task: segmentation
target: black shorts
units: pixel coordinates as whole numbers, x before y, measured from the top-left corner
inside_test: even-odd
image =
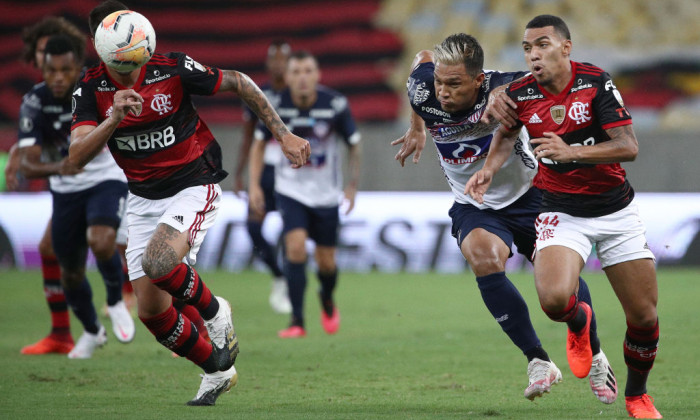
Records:
[[[121,220],[122,209],[126,202],[126,198],[128,191],[126,183],[118,181],[105,181],[84,191],[65,193],[52,192],[53,202],[52,224],[51,228],[53,249],[62,267],[76,268],[84,266],[87,253],[87,227],[95,225],[106,225],[118,230]]]
[[[289,197],[276,193],[277,208],[281,215],[283,222],[283,235],[294,229],[303,228],[308,232],[308,236],[318,245],[332,247],[336,247],[338,239],[339,217],[339,206],[316,208],[307,206]]]
[[[480,209],[470,204],[454,203],[449,212],[453,222],[452,229],[452,236],[456,238],[459,247],[467,235],[476,228],[481,228],[500,237],[510,249],[514,242],[519,253],[525,256],[528,260],[532,261],[536,238],[535,221],[539,213],[542,195],[539,189],[533,187],[517,200],[508,206],[499,210],[489,209]]]

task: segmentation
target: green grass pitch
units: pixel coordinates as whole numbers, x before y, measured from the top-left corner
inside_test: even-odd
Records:
[[[220,397],[215,407],[185,407],[198,388],[200,370],[188,361],[172,358],[169,351],[161,347],[138,320],[135,341],[125,346],[112,337],[109,321],[100,316],[110,333],[109,343],[89,360],[69,360],[63,355],[21,356],[18,349],[44,336],[49,330],[49,313],[43,297],[39,271],[0,271],[0,419],[414,419],[487,418],[510,419],[606,419],[627,417],[622,396],[627,373],[621,353],[625,324],[622,311],[606,279],[599,273],[585,273],[593,296],[602,344],[618,377],[620,397],[613,405],[603,405],[592,395],[587,380],[576,379],[568,369],[565,353],[565,326],[547,320],[538,305],[530,272],[510,275],[528,302],[533,322],[546,350],[562,370],[565,379],[548,394],[532,403],[521,396],[527,384],[526,359],[507,339],[482,303],[474,278],[469,271],[459,275],[421,274],[341,273],[337,298],[343,320],[338,335],[326,336],[319,323],[319,305],[315,293],[317,281],[310,272],[306,305],[308,338],[283,341],[275,333],[287,324],[286,316],[273,314],[268,305],[269,277],[262,273],[205,272],[201,275],[214,292],[231,300],[241,351],[237,364],[240,377],[238,386]],[[700,419],[700,368],[697,300],[700,296],[700,270],[664,270],[659,271],[661,347],[647,389],[666,419]],[[89,274],[100,314],[105,291],[95,271]],[[71,328],[76,339],[82,330],[73,316]]]

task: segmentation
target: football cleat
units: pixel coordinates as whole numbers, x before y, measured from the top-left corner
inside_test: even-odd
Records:
[[[135,332],[135,326],[127,306],[123,300],[121,300],[114,305],[107,307],[107,311],[112,324],[113,332],[118,340],[123,343],[128,343],[133,340]]]
[[[98,332],[94,334],[84,331],[74,347],[68,354],[68,358],[73,359],[86,359],[91,358],[96,348],[101,347],[107,342],[107,335],[104,326],[100,325]]]
[[[234,328],[232,318],[232,312],[230,304],[226,299],[216,296],[219,303],[219,309],[216,315],[210,320],[203,320],[212,344],[216,351],[225,355],[225,359],[219,359],[219,364],[220,370],[228,370],[234,363],[239,352],[238,341]]]
[[[562,379],[562,375],[560,371],[552,361],[545,361],[538,358],[533,358],[528,365],[528,370],[529,384],[524,393],[525,398],[534,401],[535,398],[541,396],[545,393],[549,393],[552,385],[559,383]]]
[[[328,316],[322,308],[320,317],[321,321],[321,325],[327,334],[334,334],[338,331],[340,323],[340,315],[338,309],[334,305],[333,311],[331,316]]]
[[[269,298],[269,303],[274,312],[282,314],[291,314],[292,308],[288,293],[288,288],[286,279],[283,277],[273,279],[271,291]]]
[[[201,375],[202,381],[196,397],[187,403],[188,406],[213,406],[219,396],[223,393],[228,391],[237,384],[238,379],[238,375],[233,364],[228,370],[211,373],[206,373]]]
[[[586,315],[586,324],[579,332],[574,333],[569,328],[567,338],[567,357],[570,368],[573,374],[579,378],[585,378],[589,373],[592,363],[592,351],[590,341],[590,326],[592,318],[592,311],[589,305],[584,302],[579,302],[579,309],[584,311]]]
[[[602,402],[606,404],[612,404],[616,399],[618,394],[618,390],[615,376],[611,367],[602,349],[599,353],[594,356],[589,376],[589,380],[591,389],[596,397]]]
[[[659,419],[664,418],[655,407],[653,398],[647,394],[643,394],[638,396],[625,397],[626,407],[629,417],[647,419]]]
[[[72,338],[69,334],[65,334],[65,336],[59,336],[51,333],[50,335],[33,344],[23,347],[20,352],[26,355],[36,355],[54,353],[67,354],[74,348],[74,342]]]
[[[283,338],[302,338],[306,336],[305,330],[302,326],[293,325],[286,329],[282,330],[278,332],[278,337]]]

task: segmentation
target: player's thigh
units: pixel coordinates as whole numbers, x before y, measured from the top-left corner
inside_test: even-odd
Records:
[[[309,210],[310,215],[309,230],[309,237],[315,242],[316,246],[336,248],[340,223],[338,205],[333,207],[311,208]]]
[[[579,275],[583,267],[584,263],[579,253],[569,247],[558,245],[552,245],[537,251],[534,263],[535,285],[541,305],[546,309],[553,312],[561,311],[566,307],[571,296],[577,291]]]
[[[126,183],[112,180],[100,183],[86,191],[86,218],[88,226],[87,238],[90,248],[98,259],[106,259],[111,257],[115,251],[116,232],[120,225],[124,210],[126,198],[128,191]]]
[[[54,256],[55,254],[53,250],[52,243],[51,228],[52,230],[51,224],[52,220],[50,218],[42,236],[39,243],[38,249],[41,256],[48,257]]]
[[[571,296],[577,291],[579,275],[590,253],[592,246],[590,232],[592,221],[588,219],[571,216],[567,214],[558,212],[548,212],[540,214],[537,218],[535,226],[537,234],[536,245],[536,254],[534,262],[535,283],[541,305],[546,309],[554,312],[562,310],[566,307]]]
[[[149,277],[165,275],[184,259],[191,265],[195,264],[197,253],[209,229],[213,225],[217,215],[221,199],[221,190],[219,184],[208,184],[186,188],[166,200],[163,211],[158,219],[155,231],[149,240],[145,250],[142,263],[145,269],[147,262],[152,270]]]
[[[654,261],[648,258],[627,261],[606,267],[604,270],[623,308],[628,322],[636,326],[650,327],[655,324],[657,317],[658,288]]]
[[[448,213],[452,220],[452,227],[451,232],[461,250],[462,254],[477,277],[504,271],[507,259],[512,255],[511,248],[513,241],[513,235],[505,220],[506,215],[486,209],[480,209],[470,204],[459,203],[455,202]]]
[[[53,200],[53,209],[51,225],[51,232],[52,246],[61,267],[66,270],[77,270],[84,266],[87,254],[87,241],[86,234],[87,224],[86,217],[85,196],[84,192],[64,193],[53,192],[52,196]]]

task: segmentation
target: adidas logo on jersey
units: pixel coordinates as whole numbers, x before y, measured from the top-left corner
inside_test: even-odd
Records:
[[[535,114],[534,113],[530,119],[529,119],[528,123],[533,124],[537,123],[541,123],[543,122],[536,113]]]
[[[184,217],[181,215],[174,215],[173,218],[175,220],[181,224],[185,223],[184,222]]]

